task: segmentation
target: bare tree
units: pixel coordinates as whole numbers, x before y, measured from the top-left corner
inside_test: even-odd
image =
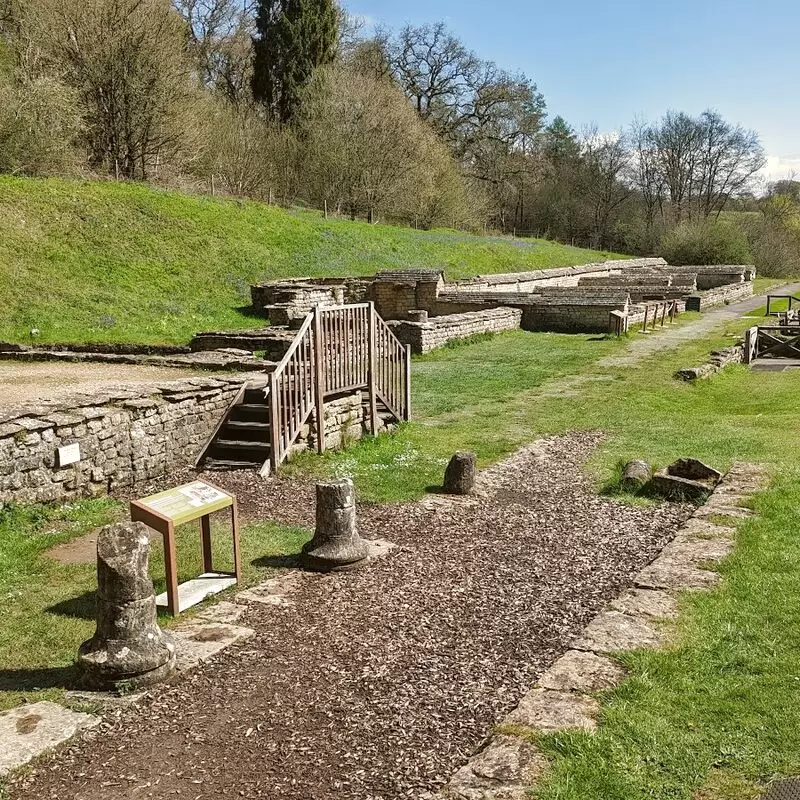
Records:
[[[204,86],[220,93],[231,102],[238,105],[245,104],[250,101],[250,83],[252,71],[252,37],[254,33],[254,2],[250,0],[241,3],[236,0],[173,0],[174,5],[187,24],[191,52],[195,59],[200,79]]]
[[[90,167],[111,171],[122,177],[146,179],[165,162],[175,158],[186,143],[187,122],[184,116],[193,99],[185,50],[184,25],[168,0],[38,0],[29,7],[24,26],[31,41],[38,42],[43,52],[43,60],[77,90],[84,109],[85,135]]]
[[[622,133],[610,135],[599,135],[595,130],[584,136],[582,155],[584,164],[583,177],[583,190],[591,211],[592,225],[592,247],[607,249],[611,240],[612,227],[619,208],[631,195],[631,190],[625,180],[630,161],[630,156],[625,138]]]

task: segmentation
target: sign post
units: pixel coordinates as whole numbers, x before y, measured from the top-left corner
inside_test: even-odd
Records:
[[[168,613],[174,616],[197,604],[207,597],[238,583],[241,575],[241,560],[239,542],[236,497],[204,481],[195,481],[130,503],[131,520],[142,522],[161,534],[164,542],[164,554],[166,577],[166,593],[157,597],[157,604],[166,606]],[[175,534],[176,526],[200,519],[201,549],[204,573],[200,577],[178,585]],[[231,519],[234,567],[233,573],[215,571],[213,567],[210,514],[227,508],[231,508]]]

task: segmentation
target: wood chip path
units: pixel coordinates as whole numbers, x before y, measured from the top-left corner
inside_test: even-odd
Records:
[[[463,502],[428,502],[361,509],[361,534],[391,540],[401,547],[363,571],[303,578],[289,606],[251,606],[242,622],[256,630],[256,635],[138,705],[109,713],[102,724],[7,787],[16,800],[137,798],[269,798],[276,800],[393,800],[416,797],[441,788],[593,616],[657,555],[691,511],[686,506],[634,507],[596,496],[581,467],[601,438],[595,433],[548,438],[482,474],[483,496]]]

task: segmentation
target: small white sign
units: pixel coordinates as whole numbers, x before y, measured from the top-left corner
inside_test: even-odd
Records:
[[[58,457],[58,464],[60,468],[80,461],[80,451],[79,444],[75,443],[67,446],[59,447],[57,451]]]

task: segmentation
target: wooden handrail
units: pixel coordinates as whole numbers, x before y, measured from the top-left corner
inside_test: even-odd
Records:
[[[375,311],[373,302],[340,306],[320,306],[308,314],[286,354],[270,377],[269,397],[271,432],[271,459],[262,469],[262,475],[276,470],[290,455],[292,446],[312,413],[316,419],[317,449],[321,454],[325,449],[325,431],[324,404],[326,396],[349,391],[368,390],[372,433],[378,433],[378,398],[398,421],[410,418],[410,348],[401,344],[391,330]]]

